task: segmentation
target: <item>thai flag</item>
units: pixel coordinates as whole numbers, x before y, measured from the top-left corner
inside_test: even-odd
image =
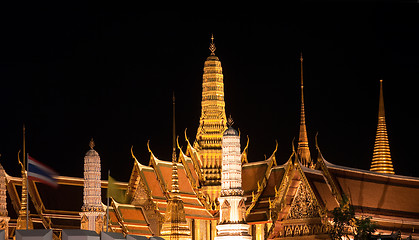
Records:
[[[57,187],[58,185],[56,179],[55,179],[58,175],[54,170],[31,157],[30,157],[28,153],[27,157],[28,163],[27,169],[28,179],[39,181],[39,182],[44,183],[53,187]]]

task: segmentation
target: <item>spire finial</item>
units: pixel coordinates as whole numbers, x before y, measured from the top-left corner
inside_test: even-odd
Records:
[[[383,81],[384,80],[380,79],[380,89],[379,106],[379,117],[383,117],[384,119],[385,113],[384,106],[383,89]]]
[[[300,67],[301,95],[301,102],[300,123],[300,127],[298,143],[297,152],[299,158],[301,162],[304,166],[309,167],[313,164],[312,163],[308,142],[307,132],[305,118],[304,94],[303,89],[303,59],[302,52],[300,52]]]
[[[173,124],[172,128],[173,126],[172,132],[173,130],[172,143],[172,149],[173,147],[172,156],[172,161],[175,162],[176,160],[176,138],[175,121],[175,94],[173,90],[173,113],[172,111],[173,117]]]
[[[95,145],[93,138],[91,138],[89,145],[91,149],[93,149]]]
[[[301,88],[303,88],[303,56],[301,51],[300,54],[300,72],[301,70],[300,74],[301,78],[300,76],[301,80]]]
[[[227,124],[230,128],[234,123],[234,122],[230,114],[229,117],[227,121]]]
[[[215,53],[216,47],[215,47],[213,34],[211,34],[211,41],[209,49],[211,51],[211,55],[215,55]]]
[[[394,170],[391,158],[389,143],[387,132],[385,117],[384,103],[383,90],[383,81],[384,80],[380,79],[380,90],[379,103],[378,122],[375,142],[374,147],[373,156],[370,170],[373,171],[383,173],[394,174]]]

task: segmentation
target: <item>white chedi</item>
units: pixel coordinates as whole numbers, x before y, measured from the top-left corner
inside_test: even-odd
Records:
[[[101,170],[100,157],[98,153],[94,149],[94,144],[93,139],[90,142],[90,150],[86,154],[84,160],[84,182],[83,201],[82,212],[80,212],[81,220],[81,229],[86,230],[96,231],[98,234],[102,231],[104,220],[105,211],[104,210],[101,198]]]
[[[224,132],[222,140],[222,165],[221,188],[221,195],[218,199],[220,203],[220,216],[219,223],[216,227],[217,231],[217,235],[216,240],[233,239],[246,239],[248,240],[253,239],[249,233],[250,227],[246,222],[245,196],[243,198],[242,181],[242,170],[240,148],[240,137],[237,131],[231,127],[232,121],[230,117],[229,122],[229,128]]]

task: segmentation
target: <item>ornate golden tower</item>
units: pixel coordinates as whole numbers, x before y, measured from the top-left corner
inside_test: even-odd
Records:
[[[177,169],[176,154],[176,148],[175,115],[175,97],[173,93],[173,140],[172,163],[172,186],[170,199],[168,201],[163,224],[162,223],[161,236],[166,239],[175,240],[191,240],[191,232],[187,223],[186,218],[183,201],[180,197],[179,192],[178,173]]]
[[[385,115],[383,93],[382,80],[380,80],[380,89],[379,106],[378,123],[375,143],[374,148],[373,156],[370,170],[381,173],[395,174],[391,158],[390,150],[387,132],[385,119]]]
[[[211,35],[211,43],[209,48],[211,52],[210,56],[206,60],[204,66],[202,89],[202,98],[200,123],[194,145],[195,149],[197,149],[202,162],[201,168],[203,171],[204,182],[202,184],[208,188],[207,190],[219,192],[219,187],[210,190],[211,186],[219,186],[221,179],[221,170],[222,150],[221,146],[223,133],[226,129],[226,120],[224,96],[224,90],[223,77],[221,63],[215,53],[214,39]],[[209,193],[212,199],[216,198],[213,194]]]
[[[307,167],[314,168],[314,165],[312,161],[308,144],[308,140],[306,127],[305,120],[304,96],[303,91],[303,60],[302,53],[301,53],[300,57],[301,83],[301,108],[300,123],[299,138],[298,142],[297,153],[302,165],[306,166]]]

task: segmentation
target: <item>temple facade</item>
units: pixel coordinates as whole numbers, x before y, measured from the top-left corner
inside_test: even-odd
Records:
[[[412,230],[419,228],[419,178],[397,175],[392,166],[389,144],[384,116],[384,104],[381,82],[378,127],[371,170],[356,169],[334,164],[338,159],[329,162],[323,156],[316,136],[314,152],[310,150],[306,122],[306,110],[304,105],[302,55],[300,59],[301,69],[301,103],[300,122],[295,124],[298,143],[286,162],[278,163],[276,155],[278,144],[265,159],[248,159],[249,138],[243,148],[240,144],[242,136],[232,127],[227,127],[224,96],[224,83],[220,59],[215,54],[215,44],[212,36],[210,44],[210,53],[204,64],[202,84],[201,114],[196,139],[190,141],[185,129],[183,142],[173,133],[172,159],[161,159],[153,151],[154,142],[147,142],[149,156],[140,162],[131,147],[133,168],[127,181],[114,183],[124,194],[124,200],[110,199],[108,231],[147,236],[162,236],[168,239],[186,239],[201,240],[224,239],[240,235],[237,239],[330,239],[329,233],[333,223],[332,211],[344,197],[349,197],[357,217],[370,217],[377,225],[376,235],[383,235],[398,231],[404,240],[408,237],[419,238],[419,234]],[[2,173],[0,168],[0,219],[12,219],[0,227],[9,229],[9,238],[13,238],[16,229],[22,229],[26,211],[30,211],[29,219],[35,228],[54,229],[54,238],[59,239],[61,229],[88,229],[98,232],[103,231],[106,197],[104,193],[108,187],[108,181],[100,179],[101,174],[99,153],[95,151],[93,141],[84,159],[84,178],[61,176],[57,178],[59,188],[53,190],[35,181],[29,180],[26,185],[25,170],[20,177],[9,176],[5,170],[4,179],[10,204],[5,205],[2,196]],[[29,191],[30,199],[25,198],[25,191]],[[7,205],[7,211],[1,208]]]

